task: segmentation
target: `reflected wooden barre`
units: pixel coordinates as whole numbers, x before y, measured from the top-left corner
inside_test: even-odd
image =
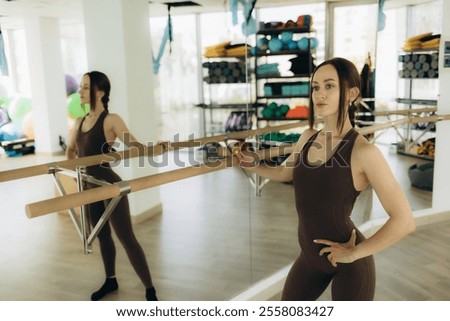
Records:
[[[129,188],[128,192],[130,193],[173,182],[187,178],[205,174],[220,170],[229,167],[237,165],[239,160],[236,157],[233,156],[212,162],[207,162],[199,165],[147,176],[140,178],[124,181],[110,185],[87,190],[80,192],[54,198],[33,203],[26,205],[26,213],[29,218],[33,218],[47,214],[91,203],[113,198],[121,195],[121,185],[128,184]]]
[[[376,132],[376,131],[386,129],[404,124],[412,123],[435,122],[446,120],[450,120],[450,115],[434,115],[430,116],[411,117],[379,124],[369,126],[358,129],[358,132],[364,135]]]
[[[21,168],[10,170],[0,172],[0,182],[3,182],[18,179],[47,174],[51,173],[51,170],[57,167],[69,169],[74,169],[78,166],[89,166],[118,161],[141,156],[148,157],[154,157],[162,154],[166,151],[162,146],[158,145],[154,147],[146,147],[144,151],[138,148],[131,148],[121,151],[73,159]],[[253,136],[271,132],[295,128],[307,125],[306,121],[297,122],[278,126],[271,126],[255,130],[232,132],[227,135],[219,135],[195,139],[182,142],[169,142],[169,150],[191,147],[199,147],[209,142],[215,142],[219,143],[228,140],[238,140]]]
[[[450,120],[450,115],[431,115],[433,116],[429,116],[415,117],[409,118],[409,122],[412,123],[420,123],[435,122],[447,120]]]
[[[404,124],[408,123],[408,119],[404,117],[404,119],[397,120],[384,123],[380,124],[377,124],[357,129],[357,130],[360,134],[365,135],[373,133],[380,130],[386,129]]]
[[[176,148],[197,146],[198,148],[206,143],[218,142],[216,143],[222,142],[228,140],[243,140],[250,137],[267,133],[273,132],[295,128],[308,125],[308,121],[302,121],[298,122],[276,126],[268,126],[263,128],[252,130],[241,131],[231,132],[226,135],[218,135],[207,137],[200,138],[187,141],[183,142],[176,142],[170,144],[173,146]],[[197,145],[192,145],[195,143]]]
[[[135,192],[140,190],[158,186],[187,178],[205,174],[238,165],[238,158],[231,156],[225,158],[203,163],[199,165],[165,172],[121,182],[84,191],[33,203],[26,205],[26,213],[29,218],[33,218],[47,214],[92,203],[95,202],[113,198],[121,195],[121,186],[129,184],[129,189],[127,193]],[[256,152],[261,159],[267,159],[291,153],[293,146],[288,144],[283,146],[263,150]]]
[[[405,109],[393,110],[380,111],[376,111],[370,112],[375,116],[379,116],[398,115],[409,115],[413,113],[419,113],[434,112],[438,111],[436,107],[426,107],[424,108]]]
[[[0,182],[2,182],[19,179],[51,173],[52,169],[59,167],[67,169],[74,169],[78,166],[90,166],[113,162],[135,157],[142,156],[142,152],[137,148],[131,148],[127,150],[96,155],[50,163],[4,171],[0,172]],[[155,156],[163,153],[163,148],[159,146],[155,148],[151,147],[146,148],[147,150],[144,154]]]

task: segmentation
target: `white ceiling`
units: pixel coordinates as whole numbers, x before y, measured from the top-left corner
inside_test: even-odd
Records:
[[[0,15],[3,21],[9,17],[36,16],[59,17],[62,19],[81,19],[82,15],[82,0],[0,0]],[[172,7],[171,11],[172,15],[201,12],[209,12],[228,11],[230,0],[191,0],[201,5],[200,6],[180,7]],[[355,3],[368,2],[375,2],[378,0],[364,0],[360,1],[344,0],[257,0],[256,5],[257,8],[268,7],[273,7],[283,5],[292,5],[304,3],[321,2],[351,2]],[[175,3],[185,1],[183,0],[149,0],[149,11],[151,16],[163,16],[167,14],[167,2]],[[386,6],[392,6],[428,2],[432,0],[386,0]],[[102,0],[106,2],[109,0]]]

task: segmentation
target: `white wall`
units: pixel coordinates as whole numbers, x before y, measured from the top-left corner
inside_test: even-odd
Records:
[[[67,113],[65,93],[65,84],[60,43],[59,21],[55,18],[31,17],[26,17],[24,21],[25,25],[28,61],[32,100],[33,102],[32,110],[33,114],[36,149],[37,152],[46,153],[61,153],[62,149],[59,145],[59,135],[67,140],[68,127],[67,120]]]

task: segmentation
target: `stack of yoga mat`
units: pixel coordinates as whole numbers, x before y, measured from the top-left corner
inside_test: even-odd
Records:
[[[262,77],[267,76],[265,77],[274,76],[280,76],[279,65],[278,63],[266,63],[268,64],[258,65],[257,68],[256,72],[258,76]]]
[[[441,34],[435,34],[434,36],[432,32],[426,32],[428,33],[423,33],[409,38],[405,40],[402,50],[408,51],[419,50],[425,50],[438,49],[439,47],[440,40]]]
[[[246,78],[246,66],[245,61],[241,60],[237,61],[225,61],[209,62],[205,62],[201,65],[208,70],[208,76],[204,77],[204,81],[209,84],[226,83],[245,83],[247,79]]]
[[[299,82],[280,82],[264,83],[264,95],[267,96],[307,96],[309,93],[309,82],[303,81]]]
[[[204,52],[204,56],[208,58],[227,57],[245,57],[249,53],[250,47],[245,44],[231,44],[231,41],[227,41],[212,46],[206,47]]]
[[[399,55],[399,62],[403,63],[399,73],[399,78],[438,78],[438,62],[439,58],[438,51],[434,53],[412,53]]]

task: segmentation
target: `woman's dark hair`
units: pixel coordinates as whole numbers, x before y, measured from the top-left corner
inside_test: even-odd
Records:
[[[316,67],[312,75],[311,80],[313,79],[316,72],[322,67],[326,65],[332,65],[335,69],[338,75],[340,95],[339,98],[339,112],[337,121],[337,125],[340,131],[342,131],[347,113],[348,112],[351,123],[354,128],[355,124],[355,113],[359,104],[361,85],[360,75],[355,65],[347,59],[336,57],[323,62]],[[347,90],[356,86],[359,90],[358,96],[351,102],[349,107],[346,103]],[[309,126],[312,130],[314,126],[314,111],[312,97],[312,92],[311,90],[309,105]]]
[[[91,109],[95,109],[97,102],[95,96],[95,91],[103,91],[104,95],[101,100],[101,101],[107,113],[108,112],[108,108],[109,96],[111,87],[110,82],[108,78],[104,73],[97,71],[92,71],[84,74],[90,78],[90,95]]]

